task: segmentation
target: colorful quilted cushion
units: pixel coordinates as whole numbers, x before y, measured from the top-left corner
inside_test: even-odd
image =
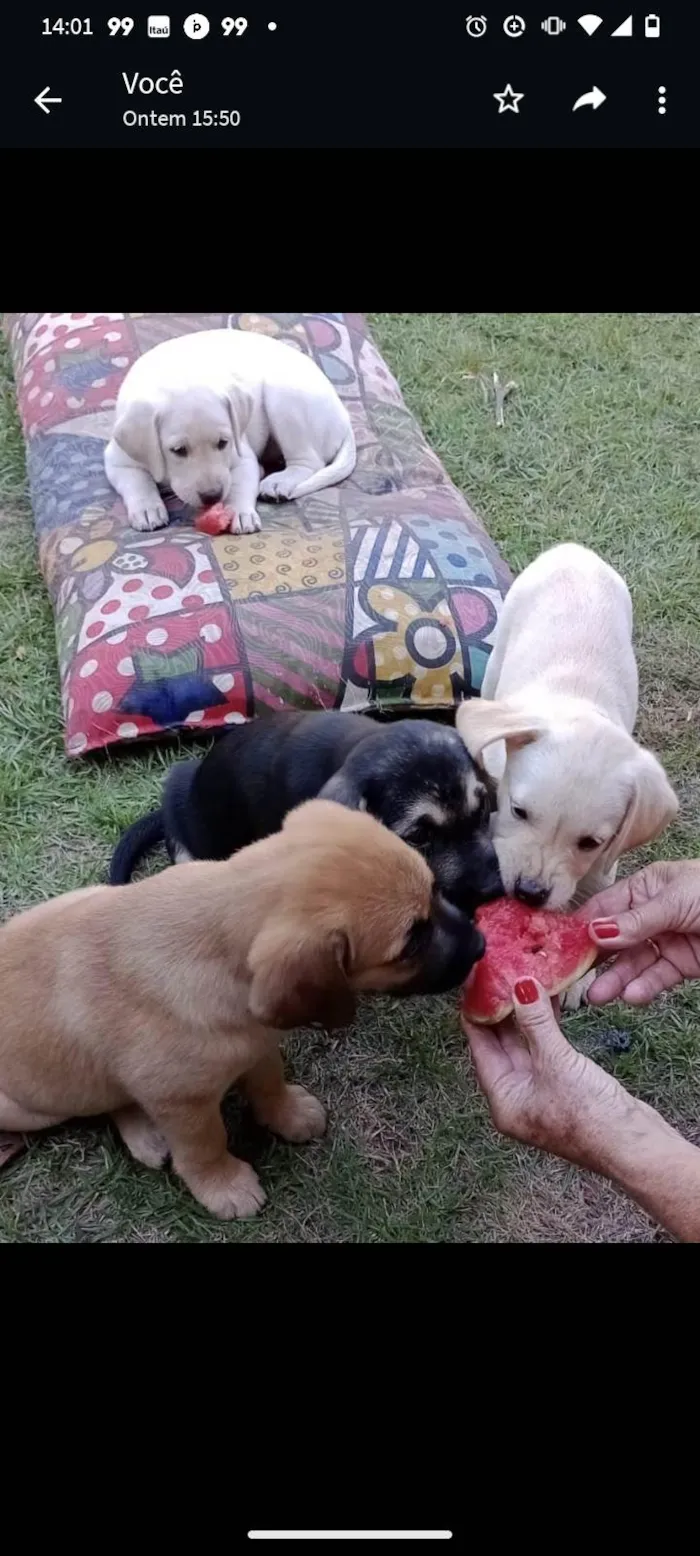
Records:
[[[42,570],[54,605],[67,749],[70,756],[183,728],[205,730],[237,722],[271,708],[439,708],[478,691],[509,573],[483,528],[431,452],[359,315],[344,314],[21,314],[5,316],[15,367]],[[288,505],[261,504],[262,534],[206,536],[193,529],[193,514],[165,493],[172,520],[168,529],[147,535],[129,530],[122,502],[107,482],[102,463],[121,380],[136,358],[163,339],[213,327],[259,330],[314,356],[344,399],[353,421],[358,447],[357,468],[345,483]]]

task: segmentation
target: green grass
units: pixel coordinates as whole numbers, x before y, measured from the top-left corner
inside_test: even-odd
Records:
[[[378,341],[434,447],[516,571],[554,540],[573,538],[592,545],[623,572],[633,592],[641,683],[640,734],[662,757],[681,795],[681,818],[654,850],[659,857],[700,853],[698,742],[700,687],[699,441],[700,317],[688,315],[381,315],[371,320]],[[289,1044],[290,1067],[332,1107],[328,1138],[302,1150],[273,1143],[230,1103],[239,1151],[255,1161],[271,1198],[258,1222],[222,1227],[207,1216],[172,1178],[136,1167],[105,1123],[71,1124],[40,1139],[0,1177],[0,1240],[55,1241],[590,1241],[650,1239],[660,1234],[611,1186],[497,1137],[475,1086],[457,1028],[453,999],[406,1003],[368,1002],[354,1032],[331,1042],[303,1033]],[[101,878],[120,828],[156,799],[171,750],[134,751],[97,763],[67,763],[63,754],[52,616],[37,565],[9,364],[4,358],[0,402],[0,917],[45,897]],[[700,1142],[700,988],[691,986],[647,1011],[584,1012],[566,1022],[569,1035]],[[518,384],[500,431],[469,373],[494,371]],[[626,1029],[633,1041],[628,1054],[609,1060],[604,1037],[611,1027]]]

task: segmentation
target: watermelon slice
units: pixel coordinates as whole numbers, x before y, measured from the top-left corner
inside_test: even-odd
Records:
[[[229,531],[236,518],[236,512],[221,502],[201,511],[195,519],[195,529],[210,535],[217,535]]]
[[[569,914],[532,909],[512,898],[502,898],[478,908],[474,921],[486,939],[485,955],[474,967],[462,991],[462,1013],[467,1019],[479,1024],[496,1025],[513,1011],[513,987],[521,978],[534,977],[551,996],[565,991],[590,969],[599,953],[590,939],[586,923]]]

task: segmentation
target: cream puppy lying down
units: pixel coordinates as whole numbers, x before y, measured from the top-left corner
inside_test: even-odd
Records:
[[[168,524],[168,514],[157,487],[167,485],[187,505],[197,509],[223,502],[236,512],[233,530],[249,533],[261,528],[256,506],[258,495],[269,500],[300,498],[339,482],[351,474],[357,458],[350,418],[336,391],[314,361],[293,348],[255,332],[223,329],[195,333],[161,343],[137,360],[125,377],[117,401],[113,435],[104,455],[107,477],[124,501],[131,526],[138,530],[152,530]],[[271,441],[285,459],[285,469],[261,479],[260,458]]]
[[[498,783],[498,808],[491,825],[505,891],[532,905],[557,909],[581,902],[614,879],[617,860],[625,852],[650,841],[676,817],[678,804],[660,763],[631,738],[638,704],[638,674],[632,646],[632,602],[624,580],[590,549],[574,544],[562,544],[543,553],[518,577],[505,599],[480,697],[462,704],[455,720],[472,758],[483,761]],[[592,974],[571,992],[566,1005],[575,1009]]]

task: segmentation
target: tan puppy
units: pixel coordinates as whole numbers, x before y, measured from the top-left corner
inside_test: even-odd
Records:
[[[479,699],[466,702],[457,710],[456,725],[473,759],[484,762],[498,782],[498,809],[492,820],[492,834],[506,892],[534,906],[561,909],[574,900],[579,903],[613,881],[619,855],[651,840],[673,820],[679,806],[659,761],[632,738],[638,702],[638,674],[632,644],[632,603],[624,580],[592,551],[576,544],[562,544],[543,553],[517,578],[505,600]]]
[[[357,991],[436,992],[460,984],[483,949],[483,939],[464,916],[437,895],[430,870],[420,855],[370,816],[318,799],[289,814],[282,832],[253,845],[223,863],[187,863],[131,886],[87,888],[34,908],[0,928],[0,1129],[25,1132],[44,1128],[76,1115],[110,1113],[131,1153],[146,1166],[160,1167],[168,1156],[195,1196],[218,1217],[252,1215],[265,1201],[253,1168],[229,1154],[219,1104],[232,1083],[240,1081],[258,1119],[288,1141],[304,1141],[324,1133],[325,1108],[303,1088],[286,1084],[278,1047],[281,1030],[317,1021],[331,1028],[352,1022]]]

